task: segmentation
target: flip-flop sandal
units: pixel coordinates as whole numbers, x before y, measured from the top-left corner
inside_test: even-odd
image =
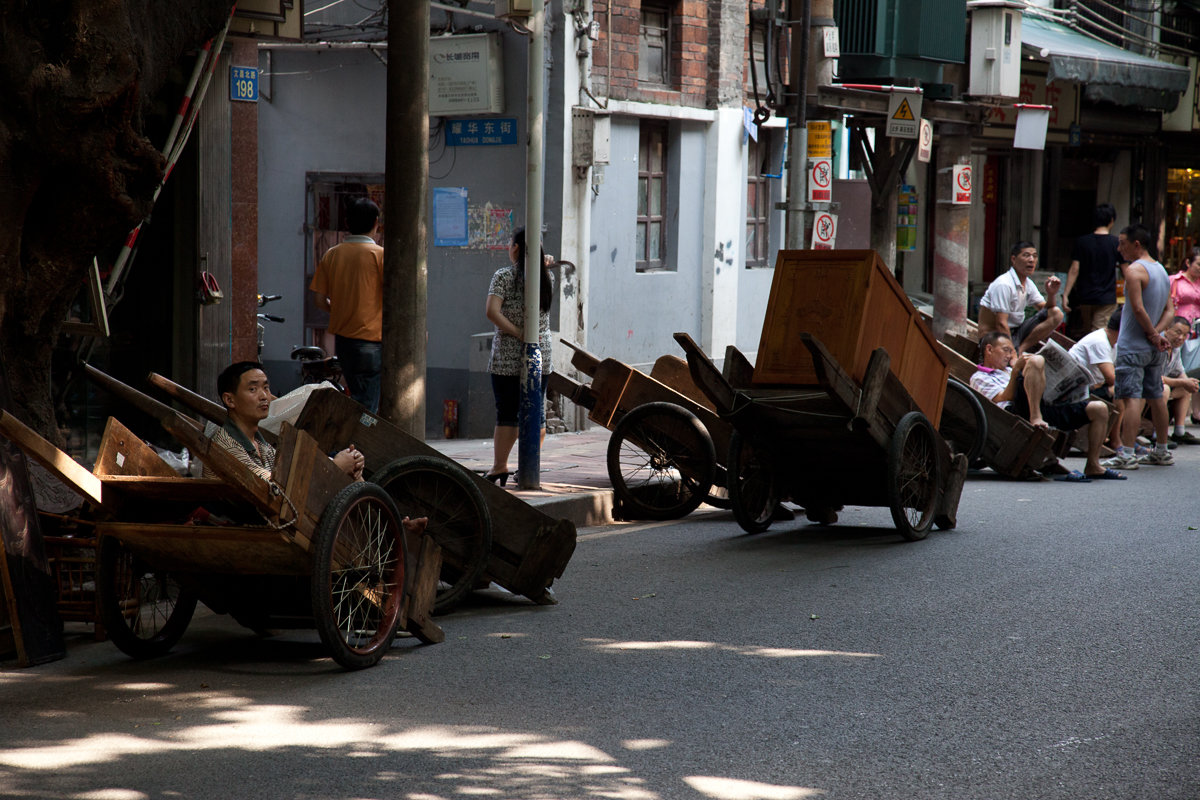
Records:
[[[1103,473],[1084,476],[1091,480],[1126,480],[1127,476],[1111,468],[1106,468]]]
[[[1086,483],[1091,482],[1092,478],[1077,470],[1073,470],[1064,475],[1057,476],[1053,479],[1061,482],[1082,483]]]

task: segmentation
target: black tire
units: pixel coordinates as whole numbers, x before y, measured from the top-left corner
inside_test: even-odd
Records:
[[[980,459],[988,436],[988,427],[987,420],[983,407],[974,391],[953,377],[947,380],[947,389],[939,432],[951,446],[952,451],[966,455],[969,464],[974,464]]]
[[[374,666],[388,650],[395,635],[402,605],[406,558],[406,547],[396,506],[387,492],[373,482],[355,482],[345,487],[330,501],[317,524],[312,543],[313,568],[310,583],[314,621],[321,639],[339,664],[349,670]]]
[[[492,540],[492,526],[488,507],[472,476],[456,464],[446,460],[423,456],[415,456],[390,462],[372,475],[372,481],[385,489],[395,502],[400,514],[414,518],[429,517],[428,532],[442,549],[442,568],[434,606],[435,613],[445,613],[458,605],[467,594],[476,587],[490,557]]]
[[[743,530],[752,534],[764,532],[769,528],[773,520],[774,511],[779,501],[779,495],[772,466],[762,453],[757,450],[735,430],[730,439],[730,450],[727,461],[727,486],[730,503],[735,519]]]
[[[910,542],[925,538],[933,522],[940,487],[942,483],[942,472],[938,449],[937,435],[926,417],[915,410],[904,415],[896,426],[889,448],[887,464],[887,496],[893,521],[900,534]]]
[[[102,539],[99,549],[97,571],[97,591],[100,617],[109,637],[120,650],[135,659],[147,659],[165,654],[179,641],[193,616],[197,602],[196,595],[181,585],[170,573],[153,570],[115,538],[107,536]]]
[[[673,403],[655,402],[638,406],[624,416],[614,428],[607,448],[607,463],[609,478],[625,518],[667,520],[680,518],[694,510],[705,500],[712,485],[716,461],[712,439],[701,421],[691,412]]]

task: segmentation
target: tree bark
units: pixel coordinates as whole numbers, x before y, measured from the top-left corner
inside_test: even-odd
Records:
[[[148,0],[0,0],[0,353],[16,415],[53,441],[59,441],[51,398],[50,362],[59,330],[95,256],[104,268],[106,255],[116,252],[130,230],[149,214],[154,190],[162,177],[165,160],[143,132],[143,115],[182,55],[211,39],[228,17],[234,0],[194,0],[184,3],[161,3]]]

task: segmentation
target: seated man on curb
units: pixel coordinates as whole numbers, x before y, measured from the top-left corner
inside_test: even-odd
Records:
[[[228,420],[211,440],[225,449],[262,479],[269,480],[275,464],[275,450],[259,432],[259,423],[268,417],[270,402],[276,398],[271,394],[268,379],[260,364],[249,360],[231,364],[218,377],[218,392],[222,403],[228,411]],[[366,458],[352,445],[332,457],[333,463],[354,480],[361,480]]]
[[[1088,372],[1091,377],[1090,390],[1092,394],[1108,401],[1113,399],[1112,391],[1115,384],[1114,351],[1119,331],[1120,316],[1120,307],[1117,312],[1110,316],[1105,327],[1092,331],[1083,337],[1070,348],[1069,355]]]
[[[1186,374],[1182,361],[1182,346],[1191,332],[1191,325],[1185,317],[1176,316],[1164,332],[1171,347],[1171,353],[1163,374],[1164,391],[1168,393],[1168,409],[1174,420],[1174,427],[1169,440],[1178,444],[1193,445],[1200,444],[1200,439],[1186,431],[1185,425],[1189,415],[1193,395],[1200,391],[1200,381]]]
[[[1086,482],[1092,479],[1124,480],[1125,475],[1100,465],[1099,454],[1108,428],[1108,412],[1104,403],[1098,400],[1057,404],[1043,403],[1042,398],[1045,387],[1045,363],[1041,355],[1017,354],[1009,335],[993,331],[983,335],[980,340],[981,362],[969,381],[971,386],[1002,407],[1028,420],[1036,427],[1054,427],[1068,432],[1088,425],[1088,446],[1084,473],[1073,471],[1061,478],[1073,482]]]
[[[991,283],[980,301],[978,327],[980,335],[990,331],[1000,332],[1010,337],[1021,354],[1039,347],[1063,321],[1064,314],[1057,304],[1057,295],[1062,281],[1056,276],[1050,276],[1045,282],[1046,296],[1042,295],[1030,277],[1037,267],[1038,255],[1036,247],[1029,241],[1018,241],[1011,250],[1009,271],[998,277]],[[1025,311],[1027,306],[1033,306],[1039,311],[1026,320]]]

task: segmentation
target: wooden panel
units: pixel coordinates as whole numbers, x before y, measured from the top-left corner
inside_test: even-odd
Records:
[[[778,385],[810,386],[816,383],[811,356],[800,346],[800,333],[813,334],[853,380],[862,381],[872,352],[881,347],[889,352],[892,370],[920,408],[936,426],[946,385],[935,377],[944,373],[946,364],[934,340],[901,287],[874,251],[780,251],[752,380],[755,386]]]
[[[103,433],[93,472],[99,476],[152,476],[176,478],[180,477],[158,454],[115,418],[110,417]]]
[[[179,525],[108,522],[96,525],[99,537],[113,536],[156,568],[171,571],[223,574],[304,575],[311,573],[310,556],[281,533],[269,527]]]
[[[663,355],[657,359],[650,373],[650,377],[688,399],[715,412],[715,407],[711,402],[696,385],[691,376],[686,360],[672,355]]]
[[[185,514],[197,505],[212,502],[230,503],[238,500],[226,482],[218,478],[189,478],[173,474],[169,476],[111,475],[102,476],[101,480],[106,500],[106,508],[113,509],[134,502],[177,503]],[[246,508],[254,508],[249,503]]]
[[[406,590],[403,608],[403,621],[401,627],[426,643],[438,643],[444,641],[445,633],[432,618],[434,602],[442,564],[441,548],[431,535],[423,535],[417,540],[406,532],[408,556],[406,564]]]
[[[821,340],[832,354],[853,374],[852,366],[859,339],[861,316],[858,312],[862,307],[874,255],[873,251],[835,251],[779,251],[766,314],[761,335],[754,377],[755,384],[813,385],[816,381],[810,356],[800,343],[799,333],[811,333]]]

